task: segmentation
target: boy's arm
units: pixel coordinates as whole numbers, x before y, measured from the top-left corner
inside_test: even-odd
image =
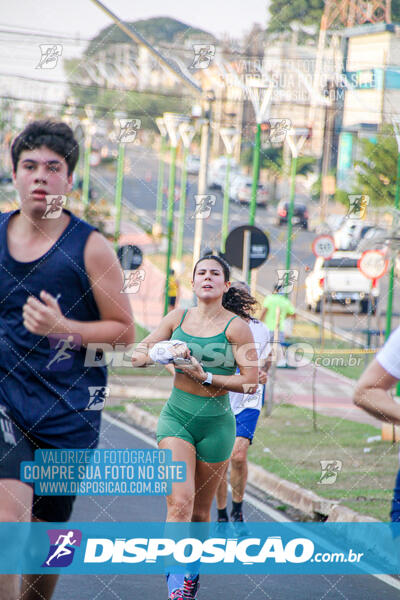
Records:
[[[100,313],[100,320],[87,322],[70,319],[62,314],[57,300],[45,291],[40,293],[40,300],[34,297],[29,298],[23,308],[23,315],[25,327],[34,334],[46,336],[52,333],[67,333],[81,335],[81,346],[86,346],[90,343],[100,342],[109,344],[124,343],[128,344],[134,342],[134,323],[129,301],[126,294],[121,293],[123,282],[122,271],[112,246],[99,232],[92,232],[89,237],[85,247],[84,256],[85,267],[88,275],[94,297]]]
[[[128,294],[121,292],[123,285],[123,276],[121,267],[117,257],[110,243],[99,232],[94,232],[89,236],[84,253],[84,260],[94,297],[100,313],[100,321],[84,322],[69,320],[68,325],[72,328],[76,325],[81,336],[83,346],[88,342],[103,342],[113,344],[119,343],[132,344],[135,338],[134,322]]]

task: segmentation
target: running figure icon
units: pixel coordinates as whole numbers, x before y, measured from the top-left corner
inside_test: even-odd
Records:
[[[54,362],[58,363],[67,359],[71,359],[71,355],[66,350],[72,350],[76,349],[76,344],[71,342],[75,341],[73,335],[69,335],[66,339],[60,339],[57,344],[55,348],[58,351],[46,366],[47,369],[50,369],[50,367]]]
[[[70,539],[73,538],[74,533],[71,529],[67,534],[62,534],[58,537],[56,542],[57,548],[53,554],[48,559],[45,564],[49,567],[51,561],[56,558],[60,558],[64,556],[72,554],[72,550],[69,548],[67,546],[76,544],[78,540]]]

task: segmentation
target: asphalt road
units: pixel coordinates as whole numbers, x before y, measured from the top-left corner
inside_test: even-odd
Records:
[[[137,146],[127,149],[127,171],[124,182],[124,204],[151,225],[155,219],[157,189],[158,161],[153,151]],[[271,289],[277,280],[277,269],[285,269],[286,259],[287,226],[276,226],[276,208],[271,206],[266,209],[257,206],[256,225],[267,233],[270,243],[270,257],[259,270],[258,282],[263,288]],[[306,231],[298,225],[293,225],[291,268],[298,270],[298,291],[295,299],[297,307],[306,310],[304,281],[309,269],[313,267],[315,259],[311,249],[312,242],[316,236],[315,232]],[[354,335],[364,337],[368,324],[367,316],[359,314],[357,304],[347,306],[335,305],[326,311],[327,318],[334,325]],[[209,193],[215,195],[215,204],[211,209],[210,217],[203,221],[203,247],[219,247],[222,221],[222,208],[223,200],[221,191],[212,189]],[[184,244],[187,249],[193,248],[195,200],[194,196],[197,192],[197,176],[188,176],[187,208],[184,229]],[[385,328],[385,318],[388,283],[388,276],[384,276],[380,283],[380,296],[377,315],[372,317],[370,326],[374,329]],[[248,207],[230,203],[229,230],[248,222]],[[100,169],[92,171],[92,176],[100,186],[105,184],[111,192],[115,179],[114,174]],[[169,165],[165,165],[164,190],[163,224],[166,231],[166,201]],[[400,314],[394,301],[394,316],[392,328],[398,325]],[[178,220],[179,197],[176,200],[174,226],[176,228]],[[395,280],[395,300],[400,293],[398,280]],[[180,172],[178,167],[176,179],[176,189],[179,190]]]
[[[202,575],[201,580],[201,588],[198,596],[200,600],[212,599],[231,600],[394,600],[399,599],[400,583],[392,578],[386,578],[390,585],[377,577],[368,575],[346,576],[309,575],[305,576],[266,575]],[[53,600],[144,600],[167,599],[167,588],[163,575],[150,576],[138,575],[62,575],[59,580]],[[166,510],[164,498],[155,496],[133,497],[79,497],[76,501],[71,521],[86,522],[156,521],[165,519]],[[128,426],[106,418],[103,422],[100,447],[109,448],[148,448],[154,446],[153,439]],[[267,521],[282,520],[282,516],[264,503],[250,496],[245,507],[248,521]]]

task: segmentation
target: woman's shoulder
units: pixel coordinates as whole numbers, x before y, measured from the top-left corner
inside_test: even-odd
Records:
[[[165,318],[168,318],[168,320],[171,326],[172,330],[175,330],[181,323],[184,317],[188,310],[188,309],[179,308],[175,308],[167,314]]]
[[[231,341],[232,335],[235,339],[238,335],[240,336],[246,333],[250,330],[248,323],[241,317],[232,312],[227,310],[227,323],[225,332],[229,340]]]

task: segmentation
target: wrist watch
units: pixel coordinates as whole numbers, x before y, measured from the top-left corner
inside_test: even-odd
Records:
[[[206,378],[202,383],[202,385],[207,386],[211,385],[212,383],[212,377],[213,379],[212,373],[208,372],[206,372]]]

